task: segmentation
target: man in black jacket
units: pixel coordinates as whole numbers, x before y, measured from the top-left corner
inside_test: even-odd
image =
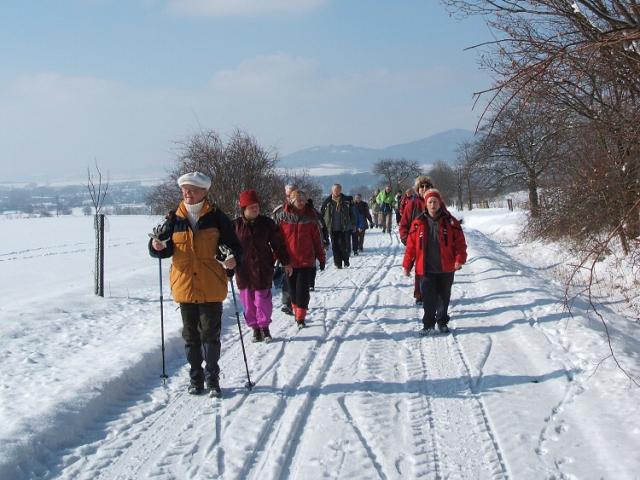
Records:
[[[350,236],[355,227],[355,210],[353,206],[353,197],[342,194],[342,186],[336,183],[332,187],[332,193],[323,202],[321,210],[322,216],[330,233],[334,263],[336,267],[340,269],[344,266],[349,267]]]

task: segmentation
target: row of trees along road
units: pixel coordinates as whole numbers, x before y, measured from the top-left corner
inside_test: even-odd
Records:
[[[469,180],[470,184],[494,188],[524,187],[529,191],[530,233],[550,238],[568,238],[572,240],[579,259],[566,286],[577,285],[586,292],[596,313],[592,293],[594,265],[612,250],[612,243],[617,242],[634,267],[636,286],[640,254],[640,4],[635,0],[441,0],[456,15],[481,15],[492,30],[494,39],[478,46],[480,65],[491,73],[496,82],[476,96],[486,99],[477,140],[461,147],[458,169],[461,177]]]

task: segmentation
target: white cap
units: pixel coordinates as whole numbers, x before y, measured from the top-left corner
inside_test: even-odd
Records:
[[[192,173],[187,173],[179,177],[177,181],[178,185],[181,187],[184,185],[191,185],[208,190],[211,185],[211,179],[206,175],[200,172],[190,172]]]

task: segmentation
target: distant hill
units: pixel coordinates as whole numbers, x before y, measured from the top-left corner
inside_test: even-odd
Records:
[[[316,146],[294,152],[280,158],[279,166],[284,168],[301,169],[308,169],[312,175],[322,175],[333,169],[339,171],[350,170],[354,172],[368,172],[379,159],[386,158],[403,158],[417,161],[424,166],[439,161],[452,164],[456,157],[456,149],[459,143],[470,139],[473,135],[472,131],[461,129],[452,129],[415,141],[377,149],[346,145]]]

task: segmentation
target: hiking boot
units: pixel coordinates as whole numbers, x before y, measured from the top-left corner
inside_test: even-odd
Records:
[[[261,330],[262,337],[265,343],[269,343],[272,341],[272,337],[269,330],[269,327],[263,327]]]
[[[419,335],[424,337],[433,335],[435,333],[435,329],[431,327],[431,328],[424,327],[419,331]]]
[[[446,324],[441,324],[443,325],[438,325],[439,332],[445,334],[450,333],[450,329],[449,328]]]
[[[221,396],[221,390],[218,377],[217,376],[211,378],[207,380],[207,388],[209,391],[210,396],[213,396],[217,397]]]
[[[200,384],[190,384],[188,388],[188,394],[195,395],[200,395],[204,393],[204,386]]]
[[[306,325],[304,320],[296,320],[296,322],[298,329],[300,329],[305,328]]]
[[[252,328],[253,332],[252,341],[254,343],[262,342],[264,338],[262,330],[259,328]]]
[[[289,315],[293,315],[294,313],[291,307],[287,305],[283,305],[281,308],[281,311]]]
[[[350,262],[348,261],[344,261],[344,266],[346,267],[350,267]]]

